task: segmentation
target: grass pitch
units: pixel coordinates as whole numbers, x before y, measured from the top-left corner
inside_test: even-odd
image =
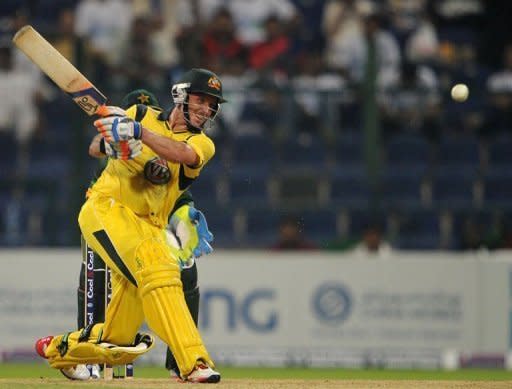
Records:
[[[220,366],[219,370],[222,374],[222,380],[219,385],[223,388],[334,388],[378,388],[382,389],[393,388],[415,389],[420,388],[451,388],[512,388],[512,371],[498,370],[467,369],[454,371],[418,370],[347,369],[327,368],[258,368],[224,367]],[[180,385],[168,378],[167,370],[159,366],[135,366],[135,378],[131,380],[116,380],[110,381],[98,380],[86,382],[73,382],[66,379],[56,370],[43,363],[25,364],[0,364],[0,388],[18,389],[39,388],[69,388],[73,389],[92,388],[167,388]]]

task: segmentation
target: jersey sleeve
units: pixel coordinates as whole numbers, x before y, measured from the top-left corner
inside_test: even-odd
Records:
[[[187,167],[192,170],[201,168],[215,155],[215,146],[212,140],[202,133],[197,135],[193,135],[186,140],[187,144],[194,149],[199,158],[197,165],[193,167]]]

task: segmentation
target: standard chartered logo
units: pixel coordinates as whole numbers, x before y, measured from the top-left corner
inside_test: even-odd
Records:
[[[312,298],[312,305],[313,311],[318,319],[323,322],[334,324],[337,324],[347,319],[352,311],[352,297],[349,290],[345,286],[338,282],[333,282],[331,283],[325,283],[319,286],[314,292]]]

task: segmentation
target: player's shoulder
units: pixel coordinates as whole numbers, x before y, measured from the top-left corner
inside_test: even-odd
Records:
[[[162,109],[156,106],[150,106],[142,104],[135,104],[128,108],[126,112],[127,112],[127,116],[137,121],[141,122],[148,117],[154,120],[158,120],[161,113],[162,113]]]

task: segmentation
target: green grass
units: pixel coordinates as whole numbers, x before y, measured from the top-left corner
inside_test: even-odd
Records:
[[[452,371],[424,370],[395,370],[373,369],[303,368],[290,367],[286,368],[258,368],[218,366],[224,378],[287,379],[333,379],[356,380],[450,380],[493,381],[512,380],[512,371],[501,370],[467,369]],[[11,364],[0,364],[0,378],[62,378],[61,373],[43,363]],[[168,378],[168,372],[159,366],[135,366],[135,376],[139,378]]]

